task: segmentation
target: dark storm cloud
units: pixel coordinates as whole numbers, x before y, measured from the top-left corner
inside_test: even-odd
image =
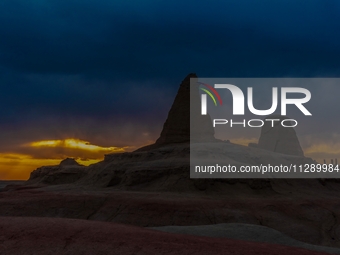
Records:
[[[156,138],[181,81],[188,72],[196,72],[199,76],[268,77],[295,76],[338,76],[340,63],[339,34],[339,5],[337,1],[240,1],[184,1],[176,3],[157,1],[94,1],[59,0],[44,1],[5,0],[0,3],[0,114],[0,137],[2,150],[34,140],[75,137],[103,145],[121,146],[144,143]]]
[[[340,54],[338,49],[339,7],[336,1],[309,1],[307,5],[304,1],[286,1],[282,2],[264,1],[218,1],[213,5],[209,2],[185,1],[179,4],[161,3],[153,1],[130,3],[119,1],[2,1],[0,22],[5,25],[0,28],[1,37],[0,46],[2,65],[26,72],[45,73],[80,74],[95,76],[100,74],[123,79],[146,79],[152,77],[164,78],[175,75],[184,75],[191,70],[198,72],[202,75],[242,76],[323,75],[334,75],[338,68]]]

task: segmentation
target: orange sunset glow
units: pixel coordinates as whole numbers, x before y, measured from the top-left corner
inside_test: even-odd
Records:
[[[88,151],[99,152],[111,153],[116,152],[123,152],[124,150],[123,148],[113,147],[103,147],[95,145],[90,144],[89,142],[77,139],[67,139],[63,140],[48,140],[33,142],[29,146],[36,147],[61,147],[75,149],[79,149]]]
[[[67,139],[61,140],[49,140],[37,141],[22,145],[22,147],[25,151],[25,153],[0,153],[0,180],[27,180],[31,172],[37,168],[42,166],[53,165],[58,165],[60,161],[68,157],[75,158],[77,162],[83,165],[89,165],[103,160],[105,154],[124,152],[128,147],[121,148],[119,147],[105,147],[94,145],[87,141],[71,138]]]
[[[19,148],[17,152],[0,153],[0,180],[27,180],[29,177],[31,172],[37,168],[42,166],[53,165],[58,165],[60,161],[68,157],[73,158],[79,163],[87,166],[98,162],[104,159],[105,154],[126,152],[132,149],[129,147],[107,147],[96,145],[84,140],[73,138],[67,138],[69,139],[44,140],[31,142],[23,145]],[[306,157],[310,157],[322,164],[325,158],[328,164],[332,159],[339,158],[340,152],[340,144],[335,144],[315,143],[311,146],[302,146]],[[232,143],[240,144],[246,146],[250,143],[258,143],[258,138],[238,138],[236,139],[230,139]]]

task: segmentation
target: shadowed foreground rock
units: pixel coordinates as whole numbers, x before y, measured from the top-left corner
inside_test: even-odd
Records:
[[[59,218],[71,218],[113,222],[147,227],[166,226],[176,225],[181,226],[192,226],[234,222],[261,225],[275,229],[297,240],[307,243],[318,245],[340,247],[340,223],[339,198],[340,186],[334,182],[328,182],[324,185],[315,179],[305,180],[215,180],[205,180],[205,190],[200,191],[186,178],[175,175],[175,177],[162,178],[152,182],[128,187],[120,185],[104,188],[76,184],[56,185],[50,185],[42,187],[29,185],[12,187],[9,191],[3,190],[0,194],[0,216],[54,217]],[[25,225],[21,225],[23,229],[27,229]]]
[[[0,251],[2,255],[49,255],[62,254],[83,255],[138,254],[155,254],[159,255],[172,254],[190,254],[205,255],[209,254],[238,255],[267,255],[271,254],[310,255],[326,254],[297,248],[265,243],[256,243],[247,241],[235,240],[224,238],[214,238],[175,234],[172,234],[130,226],[110,223],[69,219],[35,218],[14,218],[0,217]]]
[[[334,254],[340,254],[340,249],[328,247],[312,245],[298,241],[285,235],[278,231],[267,227],[256,225],[248,224],[232,223],[227,224],[204,225],[196,226],[167,226],[150,228],[170,233],[186,234],[199,236],[203,236],[223,238],[228,238],[249,241],[264,242],[296,247],[317,251],[324,252],[328,252]]]

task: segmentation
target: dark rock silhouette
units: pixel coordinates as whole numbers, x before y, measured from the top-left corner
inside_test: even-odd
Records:
[[[220,141],[214,138],[214,131],[209,115],[201,116],[200,111],[200,101],[199,94],[190,93],[190,79],[197,78],[196,74],[191,73],[182,82],[164,125],[161,135],[154,144],[143,147],[133,152],[107,154],[103,161],[88,167],[81,166],[73,159],[64,159],[59,166],[51,166],[41,167],[31,173],[29,183],[60,184],[76,182],[82,185],[89,185],[99,187],[134,187],[145,184],[154,190],[172,190],[191,191],[208,189],[210,180],[190,179],[190,140],[198,141],[204,148],[208,143]],[[223,150],[213,151],[213,156],[224,158],[226,163],[235,163],[240,162],[250,164],[260,164],[280,162],[288,164],[292,162],[309,163],[312,159],[289,157],[284,157],[276,152],[300,156],[304,156],[293,128],[283,128],[279,127],[269,128],[267,124],[263,127],[259,147],[273,152],[269,153],[252,146],[248,147],[235,145],[229,142],[221,143]],[[190,134],[190,125],[196,125],[195,134]],[[246,181],[250,186],[258,182]],[[193,106],[190,112],[190,101]],[[277,118],[283,118],[279,117],[271,116]],[[269,183],[268,179],[265,183]]]
[[[75,159],[71,158],[67,158],[61,161],[59,166],[81,166]]]
[[[191,73],[185,77],[180,86],[172,106],[168,114],[168,116],[163,126],[160,136],[156,141],[155,144],[149,145],[137,150],[140,151],[156,148],[167,144],[178,143],[190,143],[190,125],[194,125],[198,128],[195,128],[196,133],[192,135],[191,139],[198,139],[201,141],[214,141],[214,129],[209,115],[201,116],[200,111],[200,99],[197,91],[197,96],[190,96],[190,79],[195,79],[198,75]],[[190,113],[190,101],[193,106]],[[190,124],[190,115],[193,115],[192,121]]]
[[[77,163],[74,159],[70,158],[65,158],[67,159],[62,160],[59,165],[51,166],[43,166],[38,168],[32,172],[31,172],[29,180],[32,181],[38,181],[42,183],[49,184],[61,184],[72,183],[84,176],[86,167]]]
[[[159,138],[156,140],[156,144],[166,144],[173,143],[190,142],[190,78],[197,78],[196,74],[191,73],[182,82],[179,88],[178,92],[171,108],[168,114],[168,116],[163,126],[163,128]]]
[[[259,148],[275,152],[289,155],[300,156],[305,156],[301,147],[295,131],[293,127],[284,127],[279,123],[285,119],[290,119],[286,116],[276,115],[272,115],[265,118],[266,119],[279,119],[280,121],[274,121],[274,128],[271,121],[265,121],[265,123],[261,130],[260,138],[258,144],[258,148]],[[286,125],[290,125],[287,120]]]

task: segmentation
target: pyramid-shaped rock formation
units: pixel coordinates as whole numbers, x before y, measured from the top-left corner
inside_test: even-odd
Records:
[[[265,121],[265,123],[261,130],[261,133],[258,145],[258,149],[259,148],[275,152],[289,155],[300,156],[305,156],[301,147],[295,131],[293,127],[284,127],[279,123],[285,119],[290,119],[286,116],[276,115],[272,115],[265,118],[268,119],[279,119],[280,121],[274,121],[274,127],[272,127],[272,123],[269,121]],[[288,123],[285,124],[288,125]]]
[[[196,74],[191,73],[183,80],[180,86],[175,99],[165,122],[160,136],[154,144],[139,149],[139,151],[159,147],[163,145],[177,143],[183,143],[190,142],[190,124],[195,125],[195,137],[199,137],[203,141],[215,141],[214,135],[214,131],[209,114],[201,117],[200,112],[200,99],[197,89],[197,96],[190,97],[190,79],[194,79],[197,78]],[[190,123],[190,114],[195,114],[192,123]],[[190,109],[190,99],[191,101],[192,109]]]
[[[173,143],[190,142],[190,78],[194,78],[198,77],[194,74],[189,74],[182,82],[179,88],[178,92],[171,108],[168,114],[168,116],[163,126],[163,128],[159,138],[157,139],[156,144],[166,144]]]
[[[71,158],[67,158],[63,160],[62,160],[59,165],[60,166],[81,166],[75,159]]]

